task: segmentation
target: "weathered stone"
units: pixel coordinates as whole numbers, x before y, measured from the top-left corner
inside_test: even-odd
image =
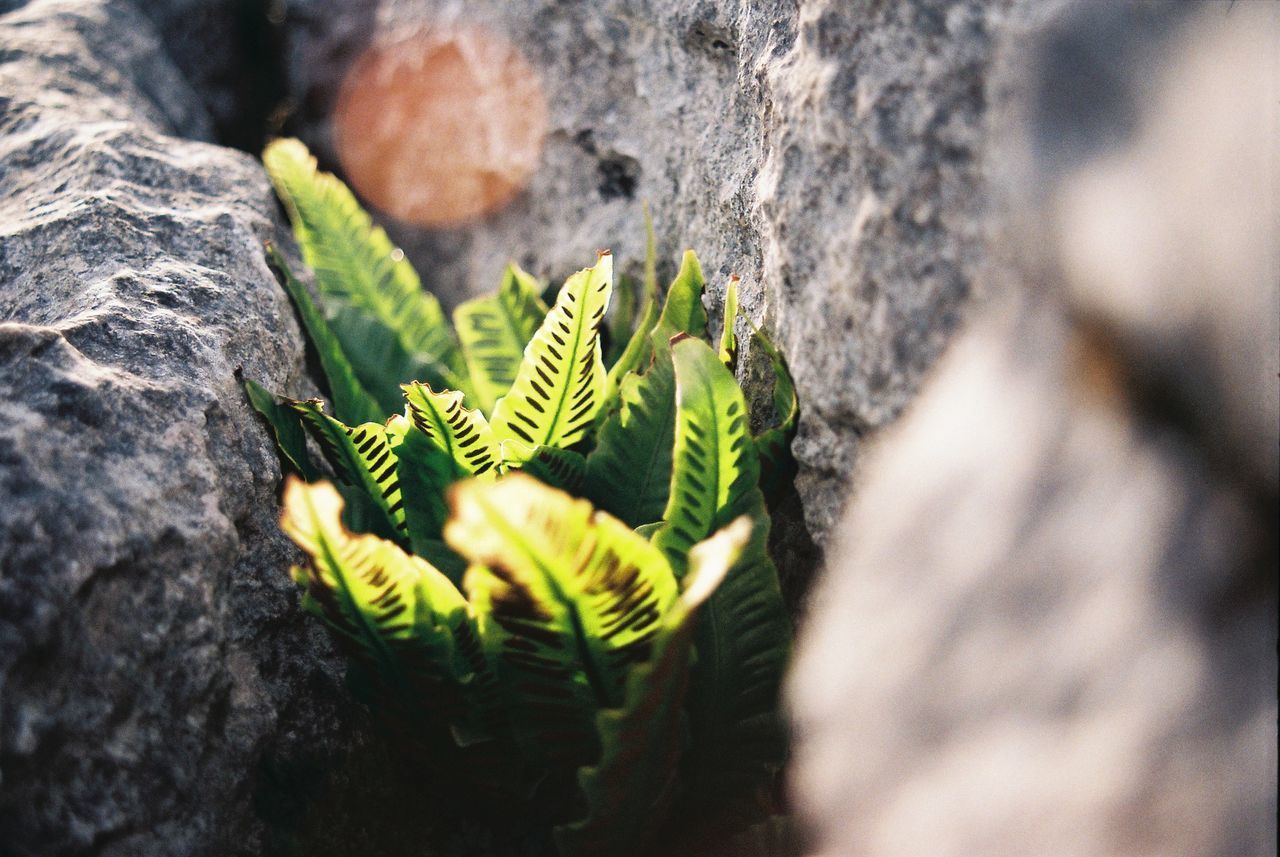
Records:
[[[262,241],[284,235],[269,184],[250,156],[182,138],[210,136],[210,122],[160,48],[147,21],[123,2],[31,2],[0,17],[0,849],[4,855],[263,854],[297,834],[303,820],[292,804],[317,790],[358,737],[358,714],[341,685],[341,669],[320,630],[302,619],[285,569],[295,554],[276,527],[279,468],[271,441],[248,407],[236,373],[281,390],[305,392],[301,339],[288,301],[263,262]]]
[[[1265,3],[1080,5],[1010,65],[1010,88],[1023,91],[1022,142],[1006,145],[1010,193],[1011,291],[957,341],[906,416],[869,454],[827,572],[811,600],[788,693],[797,736],[793,787],[818,853],[967,855],[1274,854],[1276,849],[1277,401],[1280,282],[1277,278],[1276,105],[1280,8]]]
[[[719,303],[729,272],[743,275],[743,307],[778,338],[795,372],[805,409],[796,450],[802,463],[799,496],[813,538],[823,542],[838,514],[862,435],[890,421],[904,406],[955,326],[981,264],[983,182],[977,159],[985,117],[987,65],[1009,1],[952,3],[706,2],[659,0],[565,4],[543,0],[457,4],[441,0],[388,0],[375,10],[324,0],[290,2],[285,25],[290,91],[299,110],[290,123],[335,166],[327,125],[335,68],[311,58],[354,58],[363,47],[441,19],[489,28],[517,44],[541,74],[551,110],[542,166],[515,202],[472,230],[429,233],[392,229],[433,289],[451,298],[492,289],[503,264],[512,256],[542,277],[557,278],[589,262],[605,244],[636,264],[643,252],[640,200],[653,205],[662,258],[673,261],[686,246],[697,250],[709,274],[712,303]],[[767,402],[767,391],[753,385],[756,401]],[[341,26],[317,26],[332,14]]]

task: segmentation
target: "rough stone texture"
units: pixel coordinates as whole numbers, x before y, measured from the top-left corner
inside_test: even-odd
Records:
[[[1280,7],[1247,3],[1081,5],[1008,67],[1025,97],[1021,141],[1008,143],[1012,241],[1021,279],[954,346],[902,422],[871,450],[826,575],[814,592],[788,691],[797,737],[793,790],[821,855],[1247,855],[1276,853],[1277,448],[1280,443],[1280,248],[1275,227],[1280,220]]]
[[[516,203],[472,230],[430,233],[393,230],[434,289],[452,295],[491,290],[504,262],[512,256],[543,277],[558,278],[592,260],[596,249],[609,244],[625,261],[642,255],[641,199],[654,206],[662,258],[673,261],[684,247],[696,248],[710,276],[712,303],[718,305],[729,272],[744,276],[742,306],[775,334],[790,359],[805,407],[797,453],[803,465],[799,495],[811,534],[821,543],[836,520],[861,437],[896,416],[952,331],[981,264],[983,189],[977,156],[986,107],[987,63],[1011,0],[956,2],[750,2],[659,0],[605,2],[390,0],[381,4],[302,0],[289,4],[285,25],[289,88],[298,111],[286,128],[300,133],[334,165],[327,118],[339,64],[371,40],[395,39],[420,26],[458,21],[490,27],[520,46],[543,77],[551,115],[542,168]]]
[[[0,16],[0,855],[275,854],[304,827],[302,799],[322,794],[325,773],[341,767],[359,722],[322,632],[302,619],[285,569],[293,554],[275,526],[279,469],[270,438],[252,415],[235,376],[238,370],[272,388],[302,392],[302,344],[288,301],[263,262],[262,241],[283,234],[268,183],[252,157],[183,138],[211,136],[210,120],[161,49],[147,21],[122,2],[53,0],[27,3]],[[324,818],[310,825],[326,836]]]

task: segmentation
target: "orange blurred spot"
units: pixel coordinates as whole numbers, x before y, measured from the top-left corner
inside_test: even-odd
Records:
[[[350,183],[376,207],[402,220],[424,227],[447,227],[471,222],[504,206],[522,189],[539,161],[548,112],[538,76],[513,45],[493,33],[473,26],[433,31],[389,45],[371,47],[353,64],[341,87],[334,118],[337,152]]]

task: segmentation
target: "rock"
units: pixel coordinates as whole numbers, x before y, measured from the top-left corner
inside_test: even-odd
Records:
[[[119,0],[48,0],[26,3],[0,17],[0,657],[0,852],[6,855],[257,854],[277,852],[309,822],[321,839],[329,828],[302,816],[303,799],[322,792],[325,780],[361,742],[360,717],[341,684],[341,667],[320,630],[302,617],[285,570],[296,555],[276,527],[279,468],[271,440],[248,407],[236,373],[278,390],[306,391],[301,338],[288,301],[263,262],[262,241],[285,236],[267,180],[253,157],[204,143],[213,127],[142,16]]]
[[[792,787],[818,853],[876,855],[1275,854],[1276,842],[1277,447],[1280,437],[1275,163],[1280,163],[1275,107],[1280,9],[1271,4],[1177,4],[1079,5],[1028,47],[1012,44],[1011,87],[1023,90],[1022,136],[1004,169],[1011,191],[1009,288],[954,345],[907,414],[871,451],[802,632],[788,693],[797,739]]]
[[[366,44],[393,41],[418,28],[457,23],[484,27],[506,36],[540,73],[550,110],[542,166],[515,202],[472,229],[426,232],[403,226],[392,229],[433,289],[450,299],[492,289],[510,256],[545,278],[557,279],[591,261],[597,248],[608,245],[637,267],[642,251],[641,199],[655,210],[661,256],[670,265],[685,247],[696,248],[707,270],[716,311],[730,271],[743,275],[743,308],[778,338],[796,375],[805,411],[796,451],[802,463],[798,497],[811,535],[821,544],[837,519],[862,436],[891,421],[910,398],[960,317],[982,263],[984,183],[978,157],[987,110],[987,70],[994,39],[1013,0],[874,4],[655,0],[566,5],[548,0],[459,5],[443,0],[390,0],[378,5],[302,0],[289,4],[284,24],[289,90],[298,109],[287,124],[337,167],[328,121],[340,75],[320,57],[351,63]],[[767,390],[752,381],[752,398],[767,403]]]
[[[279,2],[246,2],[242,0],[149,0],[137,4],[138,10],[148,17],[160,37],[160,44],[197,96],[193,101],[202,105],[211,125],[211,136],[200,137],[259,154],[266,141],[265,136],[271,113],[276,110],[284,94],[277,32],[271,20],[278,15]]]

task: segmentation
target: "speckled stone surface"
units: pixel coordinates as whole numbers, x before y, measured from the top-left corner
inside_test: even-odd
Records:
[[[305,392],[301,339],[287,299],[262,260],[262,241],[284,235],[267,180],[251,156],[190,139],[212,137],[210,120],[162,50],[149,24],[125,3],[51,1],[27,3],[0,16],[0,853],[7,855],[263,854],[294,836],[303,819],[292,807],[322,773],[340,766],[358,720],[324,636],[301,618],[285,571],[293,552],[276,528],[278,466],[274,449],[238,387],[237,372],[277,389]]]

